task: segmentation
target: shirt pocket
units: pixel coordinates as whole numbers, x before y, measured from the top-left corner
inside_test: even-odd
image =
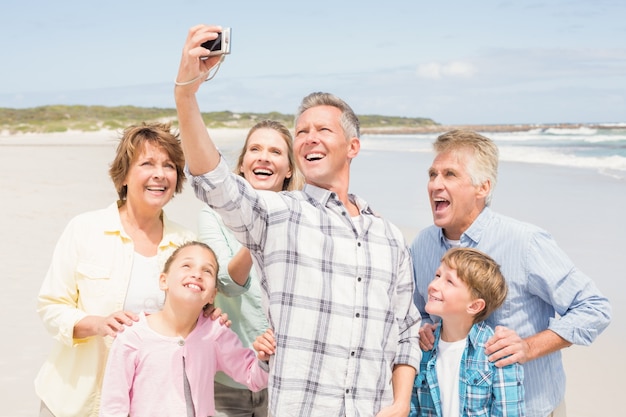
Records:
[[[465,373],[466,397],[466,416],[489,416],[492,400],[492,395],[493,389],[492,385],[493,379],[491,371],[477,370],[470,370]]]
[[[111,267],[84,262],[79,262],[76,268],[79,303],[87,307],[93,302],[97,302],[102,297],[106,294],[110,287],[111,277]],[[102,305],[101,301],[95,305]]]

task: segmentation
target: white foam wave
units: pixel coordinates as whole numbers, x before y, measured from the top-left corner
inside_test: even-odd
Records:
[[[552,165],[595,169],[603,173],[611,172],[613,176],[618,176],[621,178],[626,178],[626,157],[615,155],[607,156],[585,157],[569,154],[561,153],[550,149],[534,147],[525,147],[523,148],[517,147],[504,146],[500,148],[500,156],[501,160],[505,161],[547,164]]]
[[[534,142],[549,143],[568,143],[575,142],[592,143],[615,142],[626,141],[626,132],[621,132],[602,130],[598,130],[593,133],[584,133],[580,132],[576,133],[571,132],[566,134],[547,134],[543,131],[538,129],[524,132],[500,132],[486,135],[497,143],[511,143],[515,142],[520,143]],[[594,132],[594,129],[589,130]]]
[[[543,134],[550,135],[595,135],[599,129],[584,127],[585,126],[577,128],[548,128],[542,131]]]

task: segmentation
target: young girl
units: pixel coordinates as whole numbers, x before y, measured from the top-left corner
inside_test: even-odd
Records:
[[[169,258],[159,279],[160,288],[166,292],[165,304],[161,311],[148,316],[142,313],[138,323],[120,333],[113,343],[108,360],[103,383],[100,417],[183,416],[206,417],[214,414],[213,381],[215,373],[221,370],[251,390],[257,391],[266,387],[268,375],[256,358],[253,350],[243,347],[236,334],[228,328],[207,318],[202,314],[203,306],[214,301],[216,293],[217,260],[214,253],[206,244],[194,241],[181,245]]]

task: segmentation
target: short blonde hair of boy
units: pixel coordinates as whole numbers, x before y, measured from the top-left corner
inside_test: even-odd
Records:
[[[454,248],[446,252],[440,261],[450,268],[455,270],[458,278],[467,285],[474,299],[482,298],[485,302],[485,308],[474,316],[474,324],[484,320],[495,310],[501,306],[507,295],[508,290],[506,282],[500,270],[500,266],[490,257],[484,253],[476,249],[470,248]]]

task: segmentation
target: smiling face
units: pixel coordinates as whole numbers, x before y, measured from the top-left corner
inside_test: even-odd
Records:
[[[284,138],[276,130],[268,128],[261,128],[254,131],[249,137],[247,141],[244,154],[239,169],[244,178],[251,184],[253,188],[262,190],[281,191],[286,178],[291,178],[292,172],[289,163],[289,150]]]
[[[327,189],[340,192],[347,191],[349,179],[349,168],[351,159],[357,155],[360,148],[360,143],[357,137],[347,138],[340,122],[341,110],[335,106],[322,105],[312,107],[302,113],[297,120],[294,143],[294,150],[299,167],[308,183]]]
[[[198,244],[191,244],[180,248],[174,253],[171,260],[166,264],[166,268],[160,277],[160,288],[166,292],[166,302],[182,302],[186,305],[196,308],[201,308],[208,303],[212,303],[217,292],[216,281],[218,266],[214,253],[202,245]]]
[[[470,160],[469,151],[464,149],[440,153],[436,156],[429,170],[428,192],[435,225],[442,228],[446,237],[457,241],[463,232],[473,223],[485,206],[485,200],[490,188],[489,179],[480,185],[474,185],[468,171],[468,164]]]
[[[457,275],[456,270],[451,268],[443,262],[436,271],[435,278],[428,286],[428,300],[424,309],[430,314],[436,315],[446,320],[452,320],[456,322],[460,320],[467,320],[471,311],[475,299],[466,283],[461,280]]]
[[[132,161],[126,177],[125,182],[127,189],[126,199],[129,204],[138,211],[149,210],[160,211],[167,202],[169,202],[175,192],[177,183],[177,169],[175,164],[170,158],[163,148],[156,146],[149,142],[144,142],[142,149]]]

